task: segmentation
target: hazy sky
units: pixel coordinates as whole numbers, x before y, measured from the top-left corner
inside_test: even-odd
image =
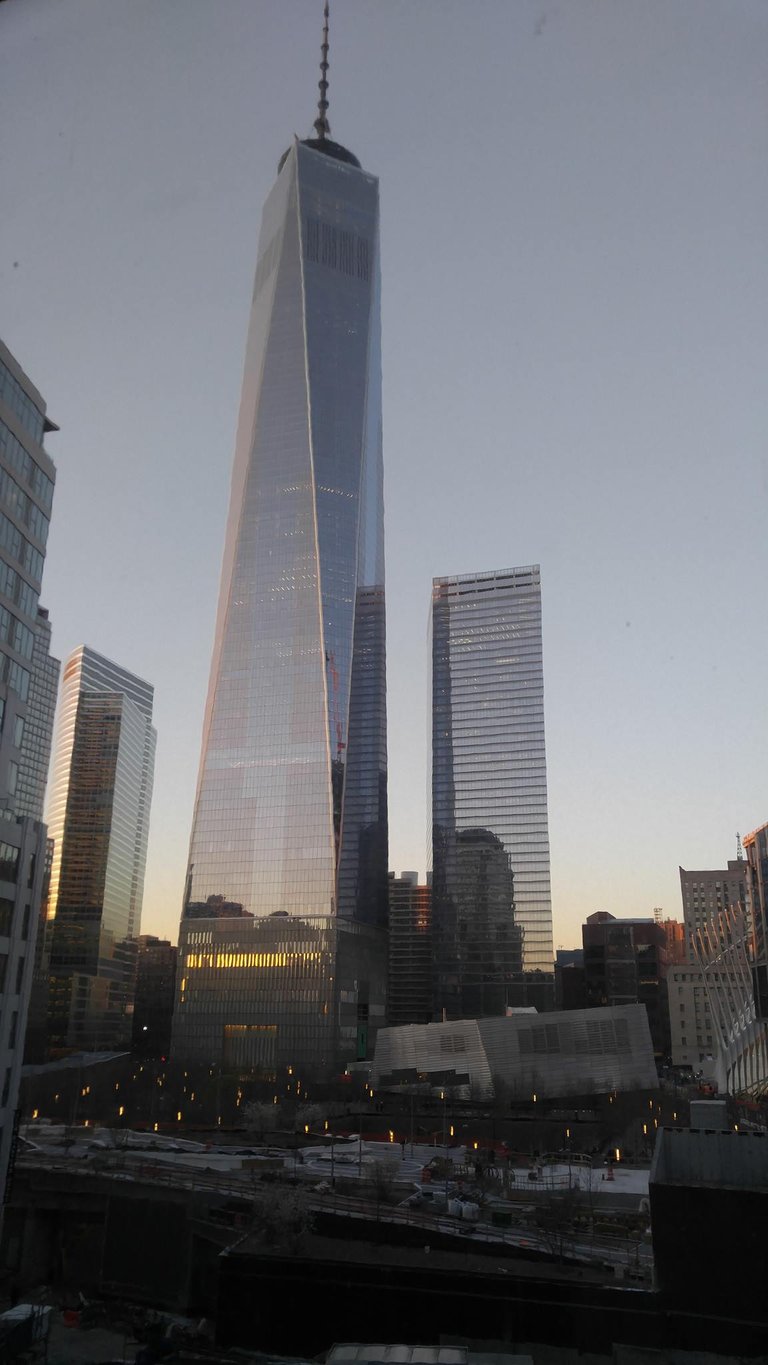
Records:
[[[735,853],[735,835],[768,820],[765,592],[768,546],[768,4],[754,0],[332,0],[331,129],[381,179],[390,767],[390,867],[425,868],[426,621],[432,575],[541,562],[555,943],[570,946],[586,913],[680,912],[677,866],[716,866]],[[321,0],[4,0],[0,15],[0,333],[43,393],[62,432],[47,439],[59,473],[42,600],[50,609],[59,656],[83,641],[154,682],[159,739],[143,929],[177,935],[261,206],[292,133],[308,135],[317,93]]]

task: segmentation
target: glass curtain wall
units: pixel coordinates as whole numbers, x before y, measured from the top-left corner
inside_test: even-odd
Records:
[[[323,151],[297,141],[284,158],[263,215],[187,882],[184,919],[204,916],[207,904],[231,903],[259,921],[289,916],[291,927],[231,923],[230,934],[302,943],[289,968],[270,951],[246,953],[245,965],[214,968],[179,970],[187,988],[180,994],[174,1028],[174,1056],[214,1061],[223,1056],[235,1029],[268,1030],[273,1064],[325,1071],[358,1047],[379,992],[361,972],[357,1000],[344,999],[335,963],[342,920],[380,933],[386,922],[387,872],[385,657],[378,253],[378,185],[346,151],[329,142]]]
[[[432,702],[432,770],[431,787],[433,876],[434,1018],[470,1018],[503,1013],[508,1006],[550,1003],[553,957],[544,727],[540,576],[538,566],[433,581],[431,628]]]

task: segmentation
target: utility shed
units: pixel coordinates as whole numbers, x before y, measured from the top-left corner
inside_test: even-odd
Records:
[[[765,1297],[765,1230],[768,1225],[768,1135],[762,1132],[713,1129],[664,1129],[659,1132],[649,1183],[653,1245],[658,1289],[676,1302],[726,1316],[742,1315],[753,1320],[768,1320],[768,1304]]]

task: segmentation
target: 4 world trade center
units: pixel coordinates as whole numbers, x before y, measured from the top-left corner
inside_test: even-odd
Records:
[[[328,1076],[369,1055],[374,1033],[387,1019],[387,760],[378,182],[347,149],[331,139],[327,115],[327,27],[315,136],[292,142],[263,210],[248,338],[217,617],[179,943],[179,972],[172,1047],[174,1059],[264,1072]],[[439,761],[457,800],[435,843],[436,896],[431,928],[440,947],[433,1004],[438,1019],[472,1002],[515,1003],[511,990],[531,965],[551,968],[551,925],[542,714],[539,750],[509,795],[518,812],[527,775],[536,787],[539,835],[535,854],[521,848],[521,821],[504,821],[503,767],[493,791],[493,823],[476,799],[461,804],[462,767],[450,754],[471,739],[466,698]],[[541,704],[540,614],[529,614],[525,680],[538,723]],[[503,663],[484,672],[481,658],[475,686],[478,759],[495,740],[483,723],[483,685],[496,686]],[[485,994],[458,986],[465,969],[494,981]],[[468,855],[461,829],[486,830],[487,843]],[[515,622],[499,657],[513,673]],[[457,667],[446,654],[440,672],[440,686]],[[526,895],[535,882],[536,914],[526,913]],[[485,925],[479,940],[466,921]],[[540,876],[532,875],[532,857],[541,860]],[[529,648],[538,623],[538,652]],[[461,878],[473,884],[462,900]]]

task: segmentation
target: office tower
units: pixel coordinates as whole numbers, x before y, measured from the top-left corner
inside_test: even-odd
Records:
[[[34,676],[38,605],[56,468],[42,445],[44,435],[58,429],[46,416],[46,403],[6,347],[0,342],[0,1218],[18,1118],[18,1087],[32,979],[45,863],[46,831],[40,820],[40,801],[30,798],[27,783],[28,763],[39,742]]]
[[[244,907],[239,919],[181,920],[179,997],[174,1023],[173,1058],[221,1062],[235,1037],[252,1039],[240,1062],[274,1073],[290,1066],[305,1075],[337,1071],[345,1060],[365,1056],[369,1030],[382,1020],[385,1006],[387,889],[385,650],[380,345],[378,185],[349,151],[329,139],[325,76],[315,137],[293,143],[282,159],[262,217],[214,644],[191,840],[185,904],[199,908],[213,897]]]
[[[698,931],[709,922],[715,919],[722,910],[745,903],[746,891],[746,864],[742,858],[728,861],[725,869],[687,871],[679,867],[687,952],[691,954]]]
[[[431,1019],[432,1005],[431,886],[419,884],[417,872],[404,871],[399,877],[389,872],[389,957],[387,1023],[391,1026],[428,1023]]]
[[[49,1041],[52,1052],[72,1050],[115,1050],[130,1046],[137,938],[140,925],[156,735],[152,725],[153,687],[84,645],[72,652],[65,664],[54,751],[53,775],[48,805],[49,830],[54,843],[48,907],[50,958]]]
[[[646,1007],[655,1056],[661,1061],[669,1055],[669,1016],[666,984],[667,968],[666,935],[662,925],[653,919],[627,918],[618,919],[608,912],[600,911],[589,916],[582,928],[586,1001],[588,1007],[611,1006],[638,1003]]]
[[[433,1017],[468,1018],[504,1013],[506,1008],[531,1004],[552,1008],[553,1000],[553,956],[544,729],[540,571],[537,567],[433,579],[431,620],[432,756],[431,793],[432,821],[434,974]]]
[[[149,935],[139,935],[137,942],[137,967],[132,1036],[132,1051],[135,1056],[163,1059],[170,1051],[172,1019],[175,995],[177,948],[168,941]]]

